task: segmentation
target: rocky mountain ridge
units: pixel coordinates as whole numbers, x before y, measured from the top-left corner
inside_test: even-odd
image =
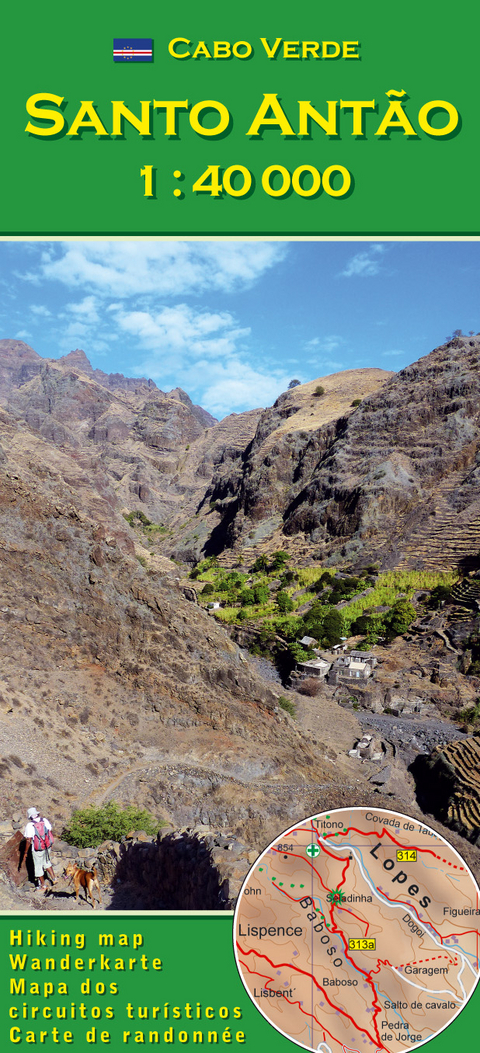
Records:
[[[221,518],[206,547],[207,555],[231,547],[238,551],[248,545],[248,538],[272,537],[274,545],[335,564],[341,556],[355,566],[375,559],[383,567],[451,568],[480,547],[479,513],[480,509],[480,436],[478,407],[480,394],[480,338],[458,336],[398,374],[390,375],[375,371],[370,389],[358,396],[358,380],[373,371],[356,371],[350,381],[348,372],[321,379],[326,393],[318,397],[319,404],[344,383],[353,397],[348,407],[346,398],[325,421],[314,420],[311,430],[296,427],[294,399],[315,400],[314,384],[286,393],[260,419],[255,437],[244,456],[241,473],[213,480],[207,496],[220,508]],[[285,422],[273,430],[281,414]]]

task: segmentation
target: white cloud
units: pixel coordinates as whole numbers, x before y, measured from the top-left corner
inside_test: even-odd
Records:
[[[32,334],[27,330],[20,330],[15,334],[14,339],[23,340],[32,339]]]
[[[347,263],[344,269],[339,275],[341,277],[370,277],[378,275],[382,269],[380,259],[386,248],[381,243],[373,243],[369,248],[354,255]]]
[[[264,407],[272,404],[281,393],[287,389],[291,374],[281,374],[275,371],[271,373],[258,370],[238,358],[229,362],[228,368],[218,362],[213,372],[216,374],[204,392],[202,401],[204,406],[215,416],[220,417],[228,413],[243,410],[245,406]]]
[[[281,242],[184,242],[126,241],[65,243],[42,252],[38,268],[23,275],[26,280],[36,283],[40,280],[58,281],[71,288],[82,288],[103,297],[156,296],[175,296],[214,290],[229,292],[249,287],[268,270],[283,259],[289,248]]]
[[[30,308],[31,312],[36,316],[41,317],[52,317],[52,312],[44,305],[31,305]]]
[[[306,351],[316,351],[328,353],[331,353],[344,344],[345,342],[342,337],[335,335],[321,337],[316,337],[306,342],[304,346]]]
[[[137,346],[153,353],[149,359],[156,366],[156,374],[160,375],[170,368],[170,360],[173,355],[178,363],[182,364],[184,360],[209,359],[229,356],[237,347],[237,342],[250,334],[250,328],[239,328],[230,312],[217,312],[203,311],[183,304],[172,306],[164,306],[157,311],[139,310],[127,312],[121,306],[113,316],[114,321],[121,330],[136,338]]]
[[[287,387],[289,376],[263,359],[261,367],[251,364],[252,353],[248,346],[250,329],[239,327],[231,312],[216,312],[196,309],[184,303],[154,311],[126,311],[117,305],[111,313],[120,331],[135,338],[138,348],[147,353],[136,364],[134,374],[151,376],[163,389],[179,385],[216,416],[250,407],[269,404]]]
[[[97,324],[100,320],[98,311],[99,305],[99,301],[93,296],[87,296],[82,301],[69,303],[65,305],[65,309],[59,317],[64,318],[71,315],[88,324]]]
[[[55,316],[48,312],[50,316],[55,318],[55,325],[52,324],[51,332],[58,350],[64,353],[76,348],[83,348],[89,356],[95,353],[103,356],[111,350],[111,345],[118,340],[118,333],[113,330],[110,317],[106,325],[104,318],[104,308],[101,300],[90,294],[79,301],[67,302]],[[45,312],[37,311],[38,316]]]
[[[390,351],[386,351],[382,352],[382,357],[398,356],[406,354],[405,351],[401,350],[388,350]]]

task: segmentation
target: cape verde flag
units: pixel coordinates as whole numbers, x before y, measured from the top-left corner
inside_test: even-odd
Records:
[[[114,38],[113,45],[113,58],[115,62],[151,62],[153,51],[151,38]]]

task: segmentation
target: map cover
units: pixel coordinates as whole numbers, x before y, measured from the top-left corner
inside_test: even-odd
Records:
[[[178,9],[87,0],[79,9],[10,8],[2,17],[7,33],[3,64],[3,150],[0,234],[4,240],[152,238],[191,239],[462,239],[479,237],[476,53],[477,6],[465,0],[449,10],[410,1],[398,8],[346,1],[341,7],[260,3],[206,8],[189,0]],[[317,815],[279,822],[278,838],[260,851],[240,895],[235,916],[230,912],[105,913],[90,910],[68,917],[43,911],[1,914],[0,986],[5,1048],[65,1048],[218,1045],[277,1052],[299,1047],[330,1053],[406,1049],[429,1041],[432,1053],[473,1046],[478,1032],[478,889],[470,871],[448,843],[410,817],[380,809],[331,811],[321,796]]]

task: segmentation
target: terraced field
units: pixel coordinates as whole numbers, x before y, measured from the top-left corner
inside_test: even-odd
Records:
[[[403,555],[397,566],[397,570],[412,567],[431,569],[443,569],[456,567],[459,561],[480,550],[480,502],[474,501],[462,509],[457,507],[458,493],[465,481],[465,471],[460,471],[449,477],[447,482],[437,484],[432,491],[432,505],[429,515],[411,529],[408,515],[401,527],[406,540],[402,547]]]
[[[468,580],[468,579],[456,584],[451,591],[451,601],[453,608],[449,613],[450,620],[459,621],[471,620],[473,616],[478,615],[480,611],[480,582],[477,580]]]
[[[480,836],[480,733],[437,747],[431,753],[429,767],[435,790],[438,794],[438,800],[436,814],[447,824],[473,841],[477,841]]]

